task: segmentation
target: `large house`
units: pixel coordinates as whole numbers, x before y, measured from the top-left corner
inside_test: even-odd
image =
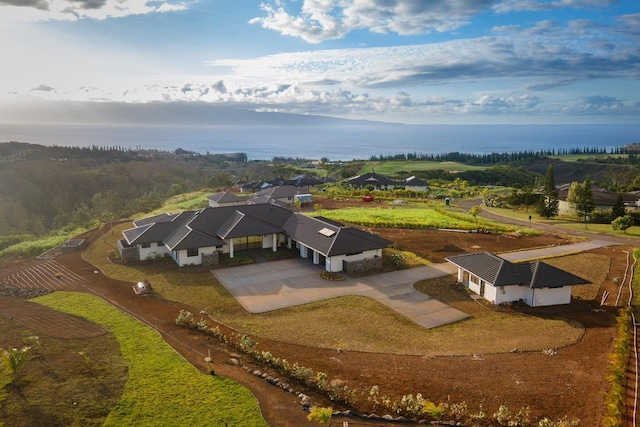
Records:
[[[427,182],[416,177],[412,176],[403,181],[395,181],[385,176],[375,173],[364,173],[366,174],[356,176],[348,180],[347,179],[347,184],[354,188],[361,189],[372,186],[374,190],[386,190],[403,189],[415,191],[427,191],[429,186]]]
[[[210,207],[233,206],[242,205],[247,203],[248,197],[241,197],[227,191],[210,194],[207,198]]]
[[[391,190],[402,187],[402,183],[399,183],[384,176],[374,173],[365,173],[365,174],[356,176],[348,180],[347,184],[354,188],[361,189],[371,186],[376,190]]]
[[[596,186],[592,184],[591,190],[594,204],[597,209],[609,210],[615,205],[617,197],[620,194],[626,207],[634,209],[640,207],[640,195],[638,192],[618,193]],[[575,210],[567,200],[568,195],[571,184],[564,184],[557,186],[559,202],[558,207],[559,214],[568,214],[575,213]]]
[[[248,203],[257,204],[275,201],[284,206],[291,206],[298,200],[303,206],[313,202],[312,194],[302,188],[290,185],[282,185],[280,186],[270,187],[259,191],[247,201]]]
[[[495,304],[522,302],[533,307],[566,304],[570,304],[572,286],[590,283],[584,279],[540,261],[514,264],[496,255],[486,252],[447,257],[448,261],[458,267],[458,282],[462,283],[475,293]]]
[[[380,260],[382,249],[391,242],[355,228],[346,227],[339,223],[322,218],[315,218],[294,212],[275,203],[264,203],[233,206],[210,207],[195,211],[186,211],[176,214],[162,214],[132,222],[134,227],[123,232],[124,239],[119,241],[118,247],[123,258],[143,260],[170,255],[179,266],[216,264],[220,254],[227,254],[231,259],[240,251],[258,248],[269,248],[274,252],[283,247],[296,248],[302,258],[309,258],[315,264],[324,266],[327,271],[340,272],[350,263]]]

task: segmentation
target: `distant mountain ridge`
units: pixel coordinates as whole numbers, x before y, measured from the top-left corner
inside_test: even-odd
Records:
[[[26,123],[91,124],[150,125],[166,124],[171,125],[237,126],[360,126],[397,125],[391,123],[362,120],[343,119],[325,116],[296,114],[276,112],[261,112],[220,104],[201,102],[159,102],[137,103],[100,102],[47,101],[18,103],[11,106],[0,106],[0,122],[11,123]]]

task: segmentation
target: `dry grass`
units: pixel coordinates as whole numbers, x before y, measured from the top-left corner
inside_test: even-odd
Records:
[[[455,276],[419,283],[418,289],[473,316],[468,320],[427,330],[378,302],[361,296],[346,296],[262,314],[251,314],[245,311],[212,275],[202,269],[155,265],[143,266],[125,266],[109,264],[105,256],[115,245],[115,237],[108,234],[103,238],[99,238],[85,253],[85,257],[100,267],[110,277],[133,282],[147,278],[162,297],[191,305],[199,309],[205,308],[215,319],[260,338],[265,338],[318,347],[389,353],[448,355],[506,352],[516,347],[521,350],[535,350],[566,345],[575,342],[584,332],[580,326],[556,319],[545,319],[495,309],[472,300],[463,289],[455,289]]]
[[[97,337],[81,339],[69,339],[55,338],[40,334],[41,349],[31,351],[14,384],[7,386],[7,398],[0,406],[0,424],[5,421],[7,426],[63,426],[102,426],[106,418],[123,393],[128,377],[127,365],[122,355],[117,341],[111,333]],[[23,333],[26,329],[23,325],[0,316],[0,337],[1,347],[23,347]]]
[[[515,348],[521,351],[539,350],[546,348],[566,346],[575,342],[582,336],[584,328],[577,323],[560,319],[552,319],[523,314],[499,307],[482,300],[474,300],[463,286],[458,284],[455,275],[415,283],[416,289],[444,302],[457,309],[471,315],[472,318],[453,324],[442,326],[433,331],[436,349],[432,354],[456,354],[507,352]]]
[[[550,259],[545,259],[544,262],[569,272],[592,282],[588,285],[574,286],[572,290],[572,297],[579,299],[589,301],[596,298],[600,287],[606,278],[611,264],[611,260],[608,256],[589,253],[585,253]]]

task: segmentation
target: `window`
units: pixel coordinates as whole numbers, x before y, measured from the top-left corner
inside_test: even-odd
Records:
[[[152,243],[142,243],[141,246],[143,248],[150,248],[151,244]]]
[[[190,257],[194,257],[199,255],[199,251],[198,248],[193,248],[195,249],[187,249],[187,256]]]
[[[158,247],[163,247],[164,245],[162,241],[160,241],[156,243]]]

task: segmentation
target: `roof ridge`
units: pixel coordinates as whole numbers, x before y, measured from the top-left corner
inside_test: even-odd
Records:
[[[185,233],[183,235],[173,246],[168,248],[171,250],[180,244],[187,236],[191,231],[195,231],[187,224],[183,224],[183,225],[188,231]],[[179,232],[181,227],[177,227],[172,234],[167,237],[167,240],[170,240],[172,236]],[[164,240],[163,243],[164,245]]]

